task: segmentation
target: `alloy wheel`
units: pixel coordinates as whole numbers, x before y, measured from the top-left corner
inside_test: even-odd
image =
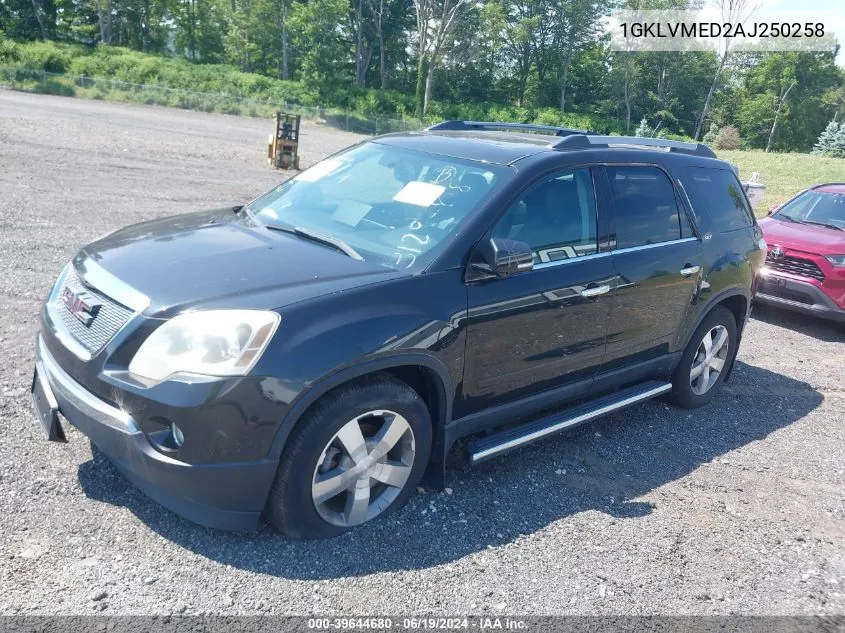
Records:
[[[690,383],[693,394],[702,395],[706,393],[714,386],[725,366],[729,349],[729,335],[727,329],[721,325],[717,325],[706,333],[700,344],[693,360],[690,375]]]
[[[409,422],[400,414],[387,410],[372,410],[345,423],[326,445],[317,463],[312,481],[312,500],[319,515],[330,524],[343,527],[359,525],[374,518],[386,510],[400,493],[411,475],[415,456],[415,438]]]

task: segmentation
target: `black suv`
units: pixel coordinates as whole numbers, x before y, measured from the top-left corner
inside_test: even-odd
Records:
[[[458,437],[473,435],[468,456],[473,464],[615,410],[665,393],[683,408],[706,404],[731,371],[766,248],[737,175],[705,146],[664,140],[606,136],[539,126],[451,121],[420,132],[377,137],[334,155],[242,207],[165,218],[122,229],[83,248],[63,270],[42,310],[32,399],[47,437],[64,440],[58,413],[92,440],[131,481],[163,505],[200,524],[234,530],[255,529],[263,512],[280,531],[295,537],[330,537],[402,506],[424,477],[434,487],[443,487],[445,457]]]

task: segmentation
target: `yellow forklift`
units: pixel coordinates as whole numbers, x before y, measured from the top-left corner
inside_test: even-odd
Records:
[[[299,170],[299,159],[298,150],[300,130],[301,116],[285,113],[278,111],[275,117],[275,133],[268,139],[268,163],[278,169],[292,169]]]

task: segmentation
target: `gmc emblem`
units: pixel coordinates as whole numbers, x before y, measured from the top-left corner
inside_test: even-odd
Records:
[[[85,326],[89,328],[97,315],[101,307],[101,303],[97,301],[93,296],[83,290],[76,294],[70,287],[65,287],[59,300],[65,305],[69,312]]]

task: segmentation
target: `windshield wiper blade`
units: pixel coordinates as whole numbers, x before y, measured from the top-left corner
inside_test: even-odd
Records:
[[[842,227],[828,223],[808,220],[805,220],[804,223],[809,224],[821,226],[841,231],[844,230]]]
[[[298,227],[293,227],[296,234],[330,246],[354,259],[362,261],[364,260],[363,256],[349,244],[344,241],[334,237],[313,232],[309,230]]]
[[[352,246],[340,239],[314,232],[300,227],[288,226],[273,224],[266,224],[267,228],[293,234],[331,247],[340,252],[352,258],[364,262],[364,258]]]

